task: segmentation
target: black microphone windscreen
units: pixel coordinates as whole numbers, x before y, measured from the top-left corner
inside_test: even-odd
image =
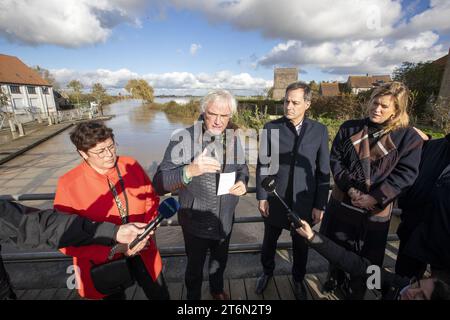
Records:
[[[170,197],[161,202],[159,207],[158,210],[160,215],[165,219],[172,217],[179,209],[180,205],[176,199],[172,197]]]
[[[273,176],[267,176],[266,179],[265,177],[261,183],[262,188],[263,187],[266,192],[270,193],[274,191],[276,187],[277,183],[276,182],[276,178]]]

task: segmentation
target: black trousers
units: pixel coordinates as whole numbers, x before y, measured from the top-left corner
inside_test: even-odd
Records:
[[[275,256],[278,239],[283,229],[272,225],[266,222],[265,221],[264,235],[261,256],[261,261],[265,275],[272,275],[275,268]],[[298,282],[302,281],[306,273],[306,267],[308,255],[308,246],[304,238],[300,236],[297,232],[291,232],[293,248],[293,262],[292,271],[293,279]]]
[[[350,222],[348,213],[338,210],[334,211],[330,210],[335,208],[330,200],[328,210],[329,215],[327,222],[325,233],[330,239],[346,249],[355,252],[361,256],[366,258],[373,264],[382,267],[383,263],[390,221],[380,222],[373,222],[368,220],[359,214],[355,214],[354,221]],[[367,288],[365,280],[365,274],[358,277],[350,277],[347,284],[348,294],[347,298],[355,300],[363,300]],[[345,272],[330,264],[329,273],[328,277],[336,280],[339,282],[346,280]],[[347,216],[347,219],[342,219]]]
[[[185,248],[187,256],[187,265],[185,273],[185,283],[187,291],[187,300],[201,300],[201,291],[203,279],[203,270],[208,248],[210,252],[209,267],[209,277],[210,293],[220,293],[224,291],[224,284],[223,275],[225,270],[228,257],[228,251],[231,233],[223,240],[215,240],[200,238],[195,236],[190,233],[183,230],[183,234],[185,243]]]
[[[142,290],[146,297],[150,300],[169,300],[170,298],[169,293],[162,271],[156,280],[154,281],[148,272],[143,261],[140,256],[136,256],[129,259],[129,265],[131,273],[136,280],[137,290]],[[134,292],[134,290],[128,290],[127,290],[105,297],[104,300],[128,300],[132,299],[132,295]]]

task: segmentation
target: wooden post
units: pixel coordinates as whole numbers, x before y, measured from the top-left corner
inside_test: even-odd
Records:
[[[23,124],[19,122],[17,124],[19,131],[19,136],[21,137],[25,135],[25,130],[24,132]]]
[[[16,132],[16,127],[14,123],[11,119],[8,119],[9,127],[10,125],[11,132]]]

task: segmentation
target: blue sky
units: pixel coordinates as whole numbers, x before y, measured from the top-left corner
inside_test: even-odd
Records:
[[[50,70],[62,85],[73,79],[80,79],[88,89],[94,82],[99,82],[112,90],[121,90],[129,78],[144,78],[154,86],[157,93],[202,94],[208,90],[221,87],[232,90],[239,94],[258,94],[272,84],[274,66],[296,66],[301,69],[300,78],[307,81],[345,81],[349,74],[388,74],[403,61],[415,62],[435,59],[448,53],[450,28],[450,2],[443,0],[424,0],[334,1],[244,0],[238,1],[162,0],[100,0],[95,2],[84,0],[0,0],[0,46],[0,53],[17,56],[29,65],[39,65]],[[25,25],[20,21],[29,21]]]

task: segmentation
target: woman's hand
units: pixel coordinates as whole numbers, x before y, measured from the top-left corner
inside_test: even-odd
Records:
[[[116,253],[121,253],[128,257],[131,257],[137,254],[141,251],[147,248],[150,244],[149,240],[150,236],[154,234],[152,231],[149,235],[136,245],[133,249],[129,249],[129,248],[128,244],[119,244]]]
[[[354,200],[352,200],[352,204],[357,207],[368,210],[374,210],[377,203],[377,200],[371,196],[367,194],[362,194],[358,199]]]
[[[301,227],[296,229],[297,233],[301,236],[307,239],[307,240],[311,240],[312,239],[314,235],[314,231],[312,230],[310,225],[305,221],[304,220],[300,220],[300,221],[302,224],[302,226]]]
[[[361,191],[352,187],[348,190],[348,192],[347,193],[351,199],[353,201],[354,201],[360,198],[363,194]]]

